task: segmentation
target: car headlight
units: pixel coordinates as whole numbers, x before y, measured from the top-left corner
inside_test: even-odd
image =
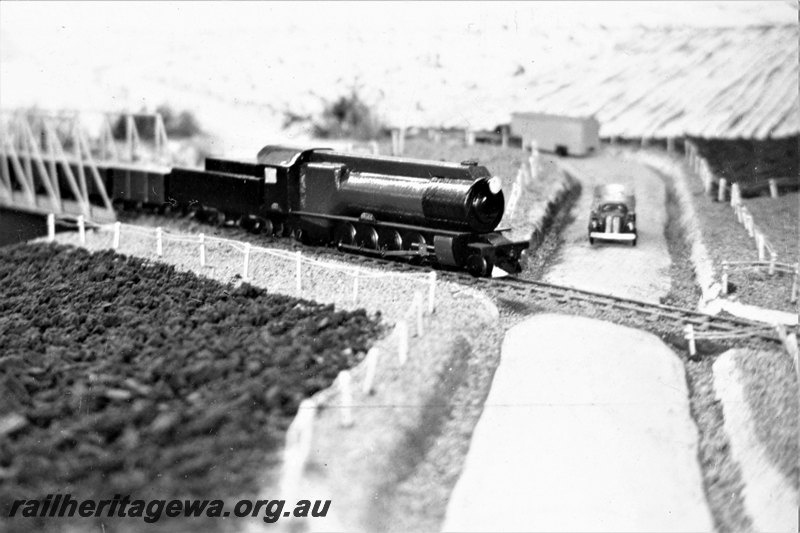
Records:
[[[598,225],[598,220],[596,219],[592,219],[591,222],[591,228],[593,229],[597,229]]]
[[[633,221],[629,221],[627,224],[628,230],[630,231],[634,231],[634,223]]]

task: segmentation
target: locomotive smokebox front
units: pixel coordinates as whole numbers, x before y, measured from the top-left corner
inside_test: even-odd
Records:
[[[342,215],[357,217],[364,213],[370,213],[380,220],[411,224],[426,225],[455,231],[490,232],[496,228],[503,216],[504,200],[499,178],[493,177],[480,177],[472,180],[452,178],[433,177],[426,179],[352,171],[344,173],[339,183],[337,203]]]

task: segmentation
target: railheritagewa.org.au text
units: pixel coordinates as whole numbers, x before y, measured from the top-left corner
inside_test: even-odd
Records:
[[[196,499],[172,500],[156,499],[143,500],[117,494],[110,499],[74,499],[71,494],[49,494],[42,499],[17,499],[12,501],[8,516],[26,518],[63,518],[72,517],[87,518],[96,517],[140,519],[147,523],[154,523],[164,518],[194,518],[261,517],[265,523],[273,523],[282,518],[298,518],[325,517],[330,510],[331,500],[299,500],[292,505],[283,500],[260,500],[240,499],[231,508],[221,499],[202,500]]]

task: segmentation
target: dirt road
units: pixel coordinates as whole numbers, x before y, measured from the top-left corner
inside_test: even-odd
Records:
[[[558,262],[545,277],[545,281],[621,296],[656,302],[670,290],[670,258],[664,233],[667,218],[665,186],[660,177],[650,169],[632,161],[624,161],[602,153],[598,156],[586,158],[565,158],[560,161],[582,184],[582,193],[573,210],[574,221],[563,231],[564,242]],[[591,246],[588,239],[588,223],[593,190],[596,184],[625,183],[635,190],[639,233],[637,247],[627,242],[596,242]]]

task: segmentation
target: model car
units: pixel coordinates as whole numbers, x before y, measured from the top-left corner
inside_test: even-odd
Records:
[[[638,235],[637,231],[635,197],[629,187],[621,184],[608,184],[595,187],[588,230],[590,244],[594,244],[595,240],[614,241],[629,241],[635,247]]]

